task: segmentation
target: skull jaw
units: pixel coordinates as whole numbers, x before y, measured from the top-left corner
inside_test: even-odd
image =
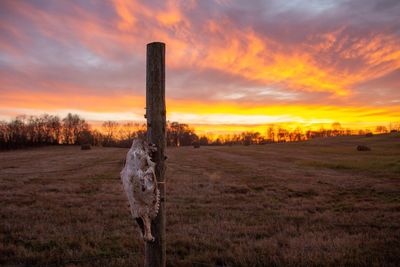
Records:
[[[145,233],[143,237],[144,241],[147,242],[154,242],[155,240],[155,238],[150,234],[152,233]]]
[[[143,217],[136,218],[136,220],[141,230],[141,233],[145,242],[154,242],[155,240],[151,233],[151,220],[147,216],[143,216]]]

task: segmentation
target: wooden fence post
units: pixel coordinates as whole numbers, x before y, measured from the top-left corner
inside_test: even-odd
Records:
[[[145,242],[145,267],[166,267],[166,251],[165,228],[165,182],[164,178],[165,172],[165,164],[166,130],[166,117],[165,94],[165,44],[160,42],[154,42],[147,44],[146,82],[146,107],[147,129],[147,141],[155,145],[157,149],[153,156],[153,160],[156,164],[155,172],[160,192],[160,206],[157,217],[152,222],[151,230],[152,229],[155,242]]]

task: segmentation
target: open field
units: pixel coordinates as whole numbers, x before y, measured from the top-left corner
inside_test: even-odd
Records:
[[[170,148],[167,152],[167,258],[169,266],[400,266],[400,133],[370,137],[356,136],[313,140],[309,142],[230,147]],[[77,147],[47,147],[0,153],[0,266],[141,266],[143,261],[143,245],[136,226],[131,219],[119,177],[127,150],[116,148],[95,148],[89,151],[82,151]],[[367,144],[373,151],[358,152],[355,148],[357,144]]]

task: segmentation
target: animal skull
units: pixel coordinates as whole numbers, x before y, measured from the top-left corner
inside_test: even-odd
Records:
[[[126,162],[124,167],[120,174],[124,190],[127,196],[130,206],[131,213],[138,223],[142,231],[142,234],[145,241],[154,241],[154,238],[151,233],[151,220],[156,217],[159,209],[160,195],[155,174],[155,164],[151,159],[151,152],[153,152],[157,149],[143,140],[135,139],[133,142],[131,147],[127,154]]]

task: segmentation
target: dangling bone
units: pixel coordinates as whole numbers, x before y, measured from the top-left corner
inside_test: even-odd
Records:
[[[132,216],[138,223],[141,229],[144,240],[149,242],[155,240],[151,233],[151,220],[155,218],[158,212],[160,199],[160,194],[157,186],[157,182],[155,174],[155,164],[151,159],[151,153],[156,151],[156,146],[147,144],[144,140],[135,139],[130,149],[127,154],[126,162],[124,167],[120,174],[124,189],[128,199]]]

